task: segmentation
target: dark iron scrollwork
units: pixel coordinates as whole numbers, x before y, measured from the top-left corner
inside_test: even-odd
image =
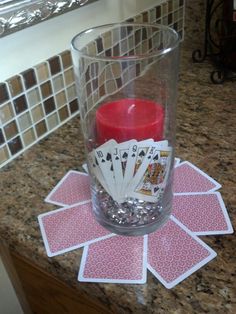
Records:
[[[233,18],[233,1],[231,6],[229,4],[231,0],[207,0],[206,11],[205,24],[204,45],[203,50],[198,49],[194,50],[192,54],[192,58],[193,62],[198,63],[202,62],[208,57],[212,60],[216,67],[216,70],[212,71],[210,75],[211,81],[215,84],[222,84],[225,80],[230,79],[236,78],[236,24],[233,20],[229,20]],[[227,15],[227,10],[232,10],[232,15]]]
[[[207,55],[207,52],[205,48],[203,52],[199,49],[195,49],[197,50],[194,50],[192,54],[192,58],[195,63],[200,63],[204,61]]]

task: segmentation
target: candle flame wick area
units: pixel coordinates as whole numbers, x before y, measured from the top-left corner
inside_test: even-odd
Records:
[[[136,106],[137,105],[133,104],[128,108],[128,113],[129,115],[132,111]]]

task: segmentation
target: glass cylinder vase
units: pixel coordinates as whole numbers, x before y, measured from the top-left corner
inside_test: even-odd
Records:
[[[80,117],[86,152],[88,168],[91,179],[91,193],[94,214],[99,223],[114,233],[126,235],[142,235],[152,232],[165,223],[171,214],[173,195],[172,191],[175,139],[175,131],[177,87],[179,60],[179,36],[173,29],[161,25],[124,23],[99,26],[88,29],[75,36],[72,41],[72,53],[80,112]]]

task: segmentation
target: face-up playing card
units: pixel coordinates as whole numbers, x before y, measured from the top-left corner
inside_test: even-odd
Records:
[[[216,253],[208,246],[196,236],[193,234],[182,224],[175,218],[171,217],[166,224],[157,231],[148,235],[148,268],[159,281],[167,288],[172,288],[215,257]]]
[[[93,151],[89,153],[87,159],[88,157],[88,162],[91,175],[95,177],[99,182],[103,188],[107,191],[108,194],[111,194],[111,192],[108,186],[100,168],[98,161],[95,154],[95,151]]]
[[[147,167],[150,162],[155,150],[152,140],[148,140],[139,142],[133,144],[131,151],[132,153],[130,158],[130,155],[128,161],[126,169],[128,175],[127,181],[128,183],[125,189],[128,196],[131,190],[132,192],[137,183],[139,183],[144,174]]]
[[[63,208],[47,213],[39,215],[38,219],[43,239],[47,254],[49,257],[58,255],[78,248],[91,243],[114,235],[97,223],[92,212],[92,207],[91,200],[83,203]]]
[[[147,243],[147,236],[141,237],[142,236],[134,237],[116,236],[111,238],[92,244],[84,248],[78,279],[79,281],[111,283],[122,283],[141,284],[146,282],[146,275]]]
[[[132,167],[132,178],[136,178],[135,177],[139,172],[141,167],[143,167],[144,168],[146,166],[143,166],[144,161],[145,161],[145,165],[149,162],[150,158],[148,158],[150,154],[151,151],[152,155],[154,151],[153,144],[152,146],[153,142],[152,140],[147,140],[145,141],[137,142],[136,145],[134,143],[134,146],[137,146],[137,148],[135,151],[135,158]]]
[[[124,142],[119,144],[118,147],[118,151],[120,158],[122,169],[122,173],[124,179],[127,164],[130,148],[132,144],[136,142],[135,140],[129,140],[131,141]]]
[[[175,167],[174,176],[174,193],[180,193],[197,192],[195,193],[204,192],[211,192],[215,191],[221,187],[221,185],[205,173],[195,166],[189,162],[186,161],[181,163]]]
[[[117,142],[113,140],[110,140],[95,150],[95,155],[104,178],[105,178],[107,186],[108,186],[110,193],[110,194],[115,201],[118,197],[116,190],[115,176],[114,171],[112,160],[112,152],[115,145],[117,145]]]
[[[144,174],[141,179],[134,188],[134,191],[131,191],[129,195],[146,201],[153,202],[157,201],[158,196],[161,191],[165,188],[166,181],[168,177],[169,173],[171,158],[171,148],[166,147],[165,150],[155,149],[150,162],[148,164]]]
[[[145,156],[150,148],[150,146],[153,142],[153,140],[147,140],[145,141],[139,142],[135,141],[130,145],[128,153],[128,158],[125,169],[124,176],[122,191],[122,195],[127,194],[127,188],[130,184],[135,174],[142,162],[142,160]],[[139,157],[139,162],[138,160]]]
[[[136,141],[131,140],[131,141],[124,142],[115,146],[114,147],[112,153],[112,158],[114,173],[116,188],[116,192],[118,196],[119,200],[123,198],[122,190],[123,186],[125,169],[126,169],[126,165],[128,157],[129,149],[130,145]]]
[[[91,199],[90,184],[89,176],[85,173],[74,171],[69,171],[63,178],[54,188],[46,198],[45,201],[51,203],[62,206],[69,205],[85,201]]]
[[[214,193],[200,194],[187,194],[175,195],[173,201],[173,210],[172,214],[179,220],[190,230],[196,235],[228,234],[233,233],[233,229],[226,209],[222,198],[220,192],[212,192]]]

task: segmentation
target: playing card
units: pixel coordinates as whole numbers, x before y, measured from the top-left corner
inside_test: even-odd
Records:
[[[154,233],[149,234],[148,239],[148,268],[165,287],[170,289],[189,276],[194,272],[214,258],[216,254],[214,251],[196,236],[190,232],[187,228],[174,217],[172,216],[167,223]]]
[[[122,162],[123,182],[121,190],[121,192],[120,192],[123,197],[125,197],[127,192],[127,187],[133,175],[133,171],[135,164],[135,158],[137,151],[138,147],[137,146],[137,141],[135,140],[133,140],[129,146],[129,148],[127,149],[121,150]]]
[[[180,193],[197,192],[195,193],[204,192],[212,192],[220,188],[222,186],[221,185],[205,173],[195,166],[189,162],[186,161],[181,163],[175,167],[174,176],[174,193]]]
[[[79,204],[63,208],[39,215],[38,219],[43,239],[47,254],[49,257],[58,255],[78,248],[96,241],[110,237],[114,235],[97,223],[92,212],[92,205],[90,200]]]
[[[163,169],[162,187],[165,188],[167,181],[169,177],[169,175],[171,168],[170,169],[172,158],[172,154],[173,150],[171,146],[160,151],[160,159],[159,163],[162,165]]]
[[[165,150],[160,150],[160,147],[155,149],[151,159],[139,183],[134,187],[134,191],[129,192],[130,196],[150,202],[156,202],[160,193],[161,193],[165,187],[166,181],[168,177],[171,159],[171,153],[172,149],[167,147]]]
[[[147,254],[147,236],[141,237],[142,236],[134,237],[116,236],[111,238],[92,244],[84,248],[78,277],[78,281],[111,283],[122,283],[141,284],[146,282],[146,276],[147,268],[146,270]]]
[[[99,165],[98,162],[98,161],[95,155],[95,151],[93,149],[88,155],[88,161],[90,172],[99,182],[103,188],[107,191],[108,194],[111,194],[111,192],[106,182]]]
[[[131,141],[124,142],[119,144],[118,148],[121,162],[122,168],[122,173],[124,179],[127,164],[130,148],[133,143],[136,143],[136,140],[129,140]]]
[[[130,147],[128,159],[124,178],[123,191],[125,191],[126,195],[129,195],[129,191],[133,191],[133,186],[135,186],[136,182],[139,182],[142,176],[143,175],[152,155],[154,152],[153,140],[149,139],[151,140],[147,140],[133,143]]]
[[[120,160],[119,152],[117,146],[115,146],[112,151],[112,162],[114,174],[115,186],[117,197],[118,200],[120,197],[120,192],[122,187],[123,177],[122,170],[122,166]]]
[[[179,220],[190,230],[196,235],[228,234],[233,233],[233,229],[226,209],[222,198],[220,192],[211,192],[213,193],[201,194],[189,194],[174,195],[173,204],[173,210],[172,214]]]
[[[122,192],[124,177],[125,170],[128,157],[129,148],[132,143],[136,141],[133,140],[129,140],[131,141],[124,142],[115,146],[114,147],[112,153],[112,161],[113,165],[115,182],[116,186],[116,192],[121,202],[123,200],[123,196]]]
[[[118,197],[118,196],[116,192],[116,186],[115,182],[114,171],[112,161],[112,153],[113,147],[118,143],[112,139],[101,146],[96,149],[95,150],[95,155],[99,165],[101,171],[107,185],[110,192],[109,194],[110,194],[115,201]]]
[[[168,141],[166,140],[161,140],[163,141],[154,142],[153,145],[154,145],[156,149],[159,149],[162,150],[160,149],[165,150],[167,147],[168,149]]]
[[[69,171],[60,181],[53,189],[50,193],[46,198],[45,201],[51,203],[62,206],[69,205],[85,201],[91,199],[90,184],[89,176],[85,173],[74,171]]]

